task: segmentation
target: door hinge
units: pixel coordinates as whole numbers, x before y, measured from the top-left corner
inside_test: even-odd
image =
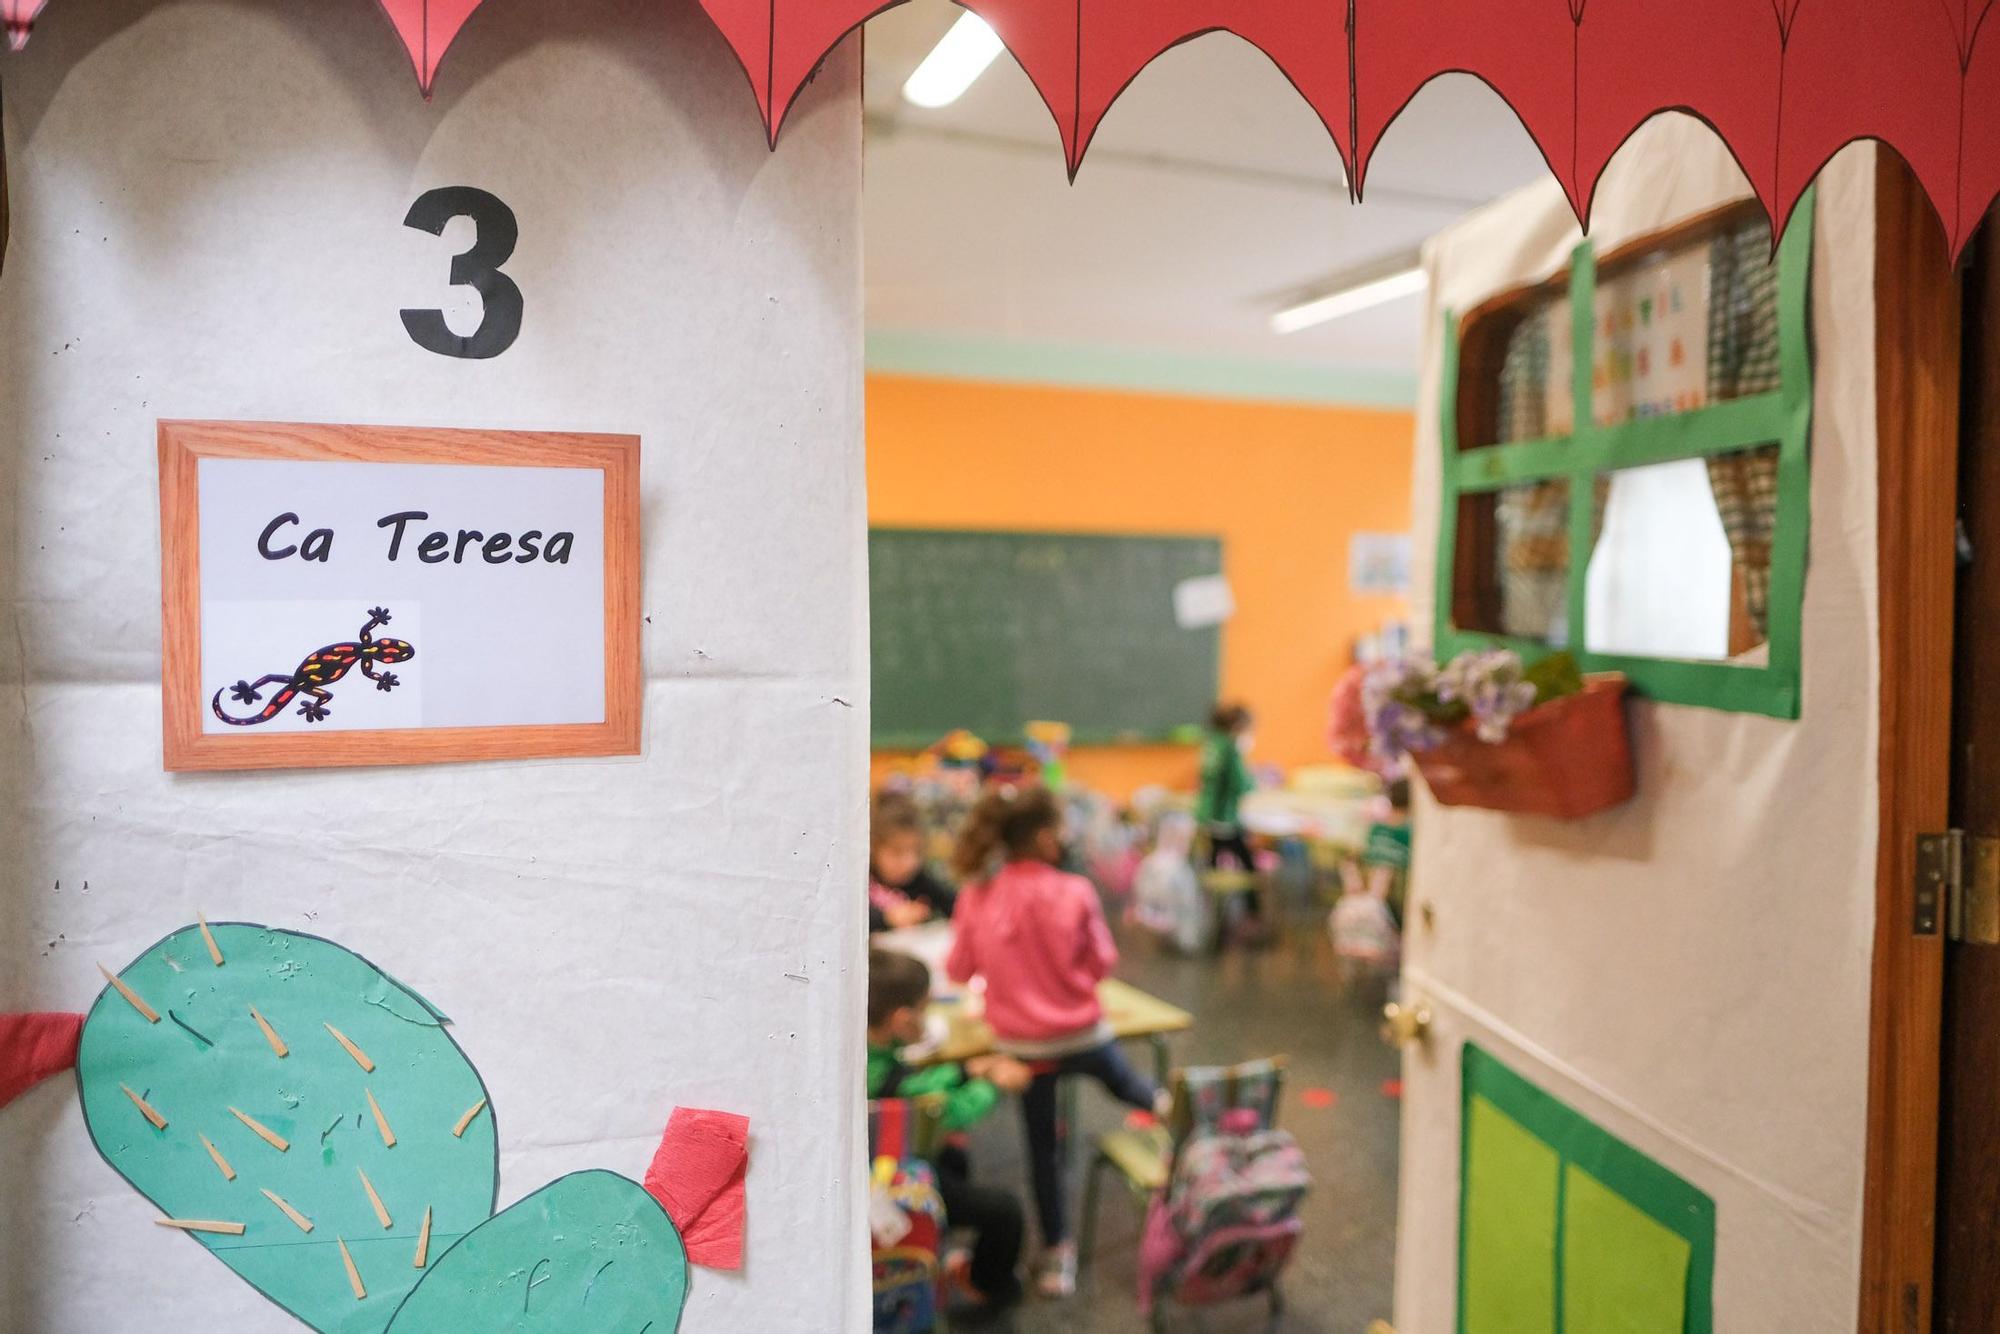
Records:
[[[1917,935],[1943,935],[1950,940],[1969,944],[2000,945],[2000,839],[1969,835],[1958,829],[1918,837],[1913,929]]]

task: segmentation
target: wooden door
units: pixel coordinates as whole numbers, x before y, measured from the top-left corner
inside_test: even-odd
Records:
[[[1865,1334],[1920,1334],[1933,1328],[1936,1251],[1940,1034],[1944,949],[1937,923],[1918,926],[1915,851],[1919,836],[1944,830],[1947,822],[1952,698],[1954,542],[1960,426],[1961,294],[1936,217],[1901,158],[1878,152],[1876,239],[1877,472],[1880,696],[1878,870],[1870,1036],[1870,1093],[1859,1328]]]
[[[1980,237],[1967,275],[1963,372],[1963,423],[1959,512],[1964,536],[1957,599],[1951,788],[1951,823],[1973,837],[2000,837],[2000,647],[2000,252],[2000,236],[1989,223]],[[2000,1328],[2000,1246],[1994,1238],[2000,1215],[2000,946],[1947,944],[1942,1062],[1935,1328],[1955,1334],[1979,1334]]]

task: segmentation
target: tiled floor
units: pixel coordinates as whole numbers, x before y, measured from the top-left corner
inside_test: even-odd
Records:
[[[1173,1039],[1174,1059],[1182,1063],[1222,1063],[1282,1052],[1291,1059],[1280,1124],[1298,1136],[1316,1183],[1303,1211],[1305,1237],[1284,1283],[1287,1310],[1274,1327],[1261,1300],[1198,1312],[1168,1310],[1165,1323],[1170,1330],[1243,1331],[1274,1329],[1302,1334],[1362,1334],[1371,1320],[1390,1316],[1399,1104],[1383,1086],[1398,1076],[1398,1058],[1375,1034],[1385,984],[1379,979],[1344,980],[1320,922],[1324,913],[1302,912],[1284,943],[1259,952],[1231,951],[1219,958],[1178,959],[1126,930],[1120,976],[1197,1014],[1195,1029]],[[1146,1329],[1133,1300],[1138,1209],[1106,1179],[1095,1261],[1086,1267],[1078,1296],[1065,1304],[1033,1299],[1002,1319],[956,1320],[952,1328],[1008,1330],[1023,1334],[1115,1334]],[[1018,1116],[1005,1105],[978,1130],[973,1147],[977,1175],[984,1181],[1019,1183],[1027,1203]],[[1081,1098],[1085,1136],[1116,1126],[1123,1110],[1093,1086]],[[1305,1090],[1328,1090],[1336,1097],[1332,1106],[1307,1106]],[[1080,1201],[1083,1150],[1071,1198]],[[1145,1047],[1133,1046],[1134,1059],[1148,1056]]]

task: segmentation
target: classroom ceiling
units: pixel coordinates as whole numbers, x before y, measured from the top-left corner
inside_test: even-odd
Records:
[[[899,95],[904,80],[962,11],[943,0],[917,0],[874,19],[867,28],[865,226],[867,318],[871,333],[943,335],[946,339],[1088,346],[1176,356],[1409,375],[1417,366],[1421,301],[1412,298],[1290,335],[1272,334],[1267,320],[1289,295],[1414,247],[1465,212],[1545,173],[1540,155],[1503,102],[1476,79],[1452,75],[1429,86],[1390,131],[1372,168],[1367,203],[1350,205],[1338,156],[1318,118],[1262,53],[1230,34],[1211,34],[1170,50],[1142,73],[1105,118],[1074,185],[1068,183],[1051,115],[1017,64],[1004,52],[958,103],[933,111],[909,105]]]

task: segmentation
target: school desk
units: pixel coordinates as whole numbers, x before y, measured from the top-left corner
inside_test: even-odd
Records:
[[[1272,838],[1301,837],[1309,840],[1358,845],[1364,842],[1371,819],[1368,806],[1373,793],[1368,792],[1285,789],[1260,789],[1245,796],[1239,808],[1239,822],[1250,833]]]
[[[1195,1023],[1193,1014],[1116,978],[1100,982],[1097,993],[1115,1040],[1145,1039],[1152,1048],[1157,1078],[1164,1085],[1172,1065],[1166,1037],[1188,1029]],[[994,1052],[994,1036],[982,1014],[968,1013],[961,998],[937,998],[932,1001],[929,1012],[944,1019],[947,1035],[939,1048],[924,1058],[924,1063],[960,1062]]]

